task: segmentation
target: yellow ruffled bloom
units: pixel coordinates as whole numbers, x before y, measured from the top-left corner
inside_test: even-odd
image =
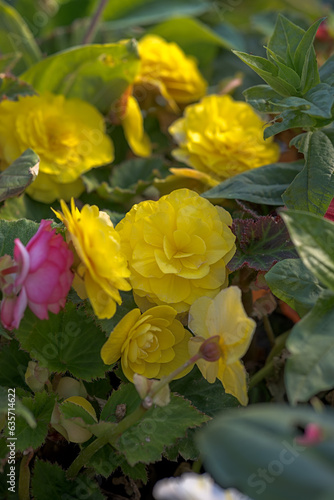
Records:
[[[121,304],[120,290],[129,291],[131,287],[127,280],[130,273],[128,269],[125,257],[121,251],[120,238],[113,226],[108,215],[104,212],[100,212],[97,206],[85,205],[81,211],[76,207],[72,198],[70,211],[64,201],[61,200],[62,213],[54,211],[57,216],[65,225],[67,229],[66,239],[72,243],[77,255],[75,259],[75,277],[72,285],[81,299],[89,298],[96,316],[100,318],[110,318],[116,313],[116,303]]]
[[[132,382],[135,372],[149,379],[159,379],[168,375],[188,360],[188,344],[191,334],[182,326],[181,322],[175,319],[177,312],[172,307],[163,305],[150,308],[142,315],[139,309],[134,309],[126,314],[111,333],[107,341],[102,348],[101,355],[104,363],[113,364],[121,357],[122,370],[127,378]],[[177,378],[184,376],[193,368],[190,366],[180,374]]]
[[[169,128],[170,133],[180,147],[172,151],[173,156],[178,160],[200,171],[210,175],[216,184],[239,173],[268,164],[276,162],[279,157],[279,147],[271,138],[264,140],[263,131],[265,124],[255,112],[250,105],[244,102],[235,101],[228,95],[211,95],[203,98],[199,103],[187,107],[182,118],[175,121]]]
[[[141,84],[147,89],[152,89],[152,87],[158,90],[174,111],[178,110],[178,104],[187,104],[195,101],[202,97],[206,93],[207,83],[201,75],[194,59],[186,55],[176,43],[169,43],[162,38],[156,35],[147,35],[138,42],[139,55],[141,59],[141,70],[135,82],[137,85]]]
[[[189,327],[196,336],[189,340],[189,352],[191,356],[197,354],[204,341],[210,337],[219,336],[219,344],[221,355],[218,361],[210,362],[203,359],[198,360],[197,364],[204,377],[209,383],[214,383],[217,378],[221,381],[226,392],[236,397],[242,405],[247,405],[248,401],[245,369],[240,359],[248,350],[256,325],[255,321],[246,315],[241,299],[241,292],[238,287],[232,286],[224,290],[220,291],[214,299],[207,297],[202,297],[195,301],[189,310]]]
[[[142,310],[153,304],[169,304],[179,312],[187,311],[192,303],[203,295],[214,297],[221,288],[227,286],[227,276],[226,265],[235,253],[235,237],[229,227],[233,223],[230,214],[221,207],[216,207],[193,191],[186,189],[178,189],[156,201],[145,201],[133,206],[126,216],[116,227],[121,237],[122,248],[128,260],[131,273],[130,280],[135,296],[135,300]]]
[[[40,167],[39,174],[36,179],[27,190],[31,197],[41,202],[50,203],[59,198],[69,200],[71,196],[78,196],[83,192],[84,188],[80,175],[90,169],[113,161],[114,156],[112,143],[110,139],[105,133],[105,127],[103,117],[98,110],[88,103],[79,99],[67,99],[63,96],[46,93],[41,95],[31,96],[20,96],[18,101],[3,100],[0,104],[0,138],[1,168],[5,168],[24,152],[28,148],[32,148],[40,157]]]

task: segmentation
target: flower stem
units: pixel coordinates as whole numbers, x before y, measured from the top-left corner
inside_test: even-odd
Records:
[[[200,353],[192,357],[166,377],[161,380],[132,413],[128,415],[112,428],[110,431],[99,437],[84,449],[72,463],[67,471],[67,476],[69,480],[75,478],[80,471],[82,467],[86,466],[93,455],[100,449],[108,443],[113,446],[121,435],[127,430],[138,422],[145,414],[151,405],[147,405],[147,400],[152,401],[153,397],[165,386],[175,378],[179,373],[202,357]]]
[[[269,320],[268,315],[264,315],[263,318],[263,325],[268,338],[272,347],[273,346],[275,345],[275,337],[271,324]]]
[[[286,341],[289,335],[291,330],[287,331],[276,338],[275,343],[267,359],[266,363],[262,369],[261,369],[251,377],[249,384],[249,389],[251,389],[264,379],[270,375],[274,368],[274,358],[284,349]]]
[[[94,38],[95,34],[97,30],[100,19],[107,4],[108,0],[100,0],[100,2],[93,17],[87,30],[82,41],[83,45],[91,43]]]
[[[34,454],[33,451],[22,457],[20,465],[19,478],[19,489],[18,487],[19,500],[30,500],[29,488],[30,490],[30,474],[29,463]]]

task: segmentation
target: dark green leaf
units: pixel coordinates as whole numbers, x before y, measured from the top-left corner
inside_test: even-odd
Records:
[[[265,279],[274,295],[288,304],[301,316],[305,315],[314,305],[320,295],[324,290],[324,288],[316,277],[308,270],[300,259],[286,259],[276,264],[270,271],[265,274]]]
[[[89,467],[93,467],[97,474],[107,478],[114,472],[117,467],[121,468],[124,474],[130,477],[134,480],[141,480],[146,485],[147,479],[146,464],[138,463],[132,467],[127,462],[123,455],[119,453],[109,445],[106,445],[93,455],[88,464]]]
[[[305,407],[292,408],[286,405],[271,405],[259,404],[240,410],[228,410],[218,418],[209,423],[199,436],[199,447],[203,454],[205,468],[221,486],[237,488],[254,500],[297,500],[330,499],[329,493],[334,491],[334,450],[330,443],[334,432],[334,411],[325,407],[321,412]],[[328,438],[318,444],[306,447],[299,444],[294,440],[302,434],[298,427],[302,428],[311,423],[317,425]]]
[[[249,88],[242,92],[246,101],[259,112],[273,113],[277,112],[281,112],[281,108],[278,103],[282,100],[282,96],[276,92],[268,85],[258,85]]]
[[[306,159],[304,168],[296,177],[290,186],[283,195],[283,200],[288,208],[308,211],[320,215],[324,215],[333,197],[334,189],[334,146],[328,137],[321,131],[316,131],[307,135],[303,145],[306,155]]]
[[[283,259],[296,257],[296,253],[285,226],[280,217],[262,216],[255,220],[251,219],[234,219],[232,227],[232,230],[236,236],[236,245],[237,249],[235,254],[228,265],[229,271],[235,271],[245,266],[257,270],[268,271],[274,264]]]
[[[307,401],[318,392],[334,388],[334,295],[327,292],[320,297],[312,310],[299,322],[294,327],[291,332],[287,342],[287,347],[291,355],[287,362],[285,373],[285,381],[287,393],[290,402],[294,404]]]
[[[42,56],[40,50],[23,18],[19,15],[17,11],[5,2],[0,1],[0,53],[7,54],[16,53],[22,57],[16,65],[15,69],[16,73],[22,72],[30,66],[40,60]]]
[[[334,54],[332,54],[320,68],[319,71],[320,81],[326,83],[331,86],[334,84]]]
[[[58,465],[36,459],[33,471],[32,486],[35,500],[48,500],[52,499],[73,500],[81,499],[100,500],[104,500],[105,496],[101,492],[97,483],[86,476],[82,474],[75,479],[71,481],[67,479],[65,471]]]
[[[35,449],[42,445],[46,437],[51,417],[55,402],[55,395],[44,392],[37,392],[33,397],[24,397],[21,402],[32,414],[36,422],[35,422],[33,426],[28,425],[26,419],[22,416],[17,416],[15,424],[16,449],[19,451],[23,451],[28,448],[31,447]],[[8,428],[7,430],[6,435],[8,435]]]
[[[305,128],[312,127],[316,125],[316,120],[300,111],[295,109],[291,110],[288,109],[275,118],[273,125],[266,127],[264,131],[264,138],[266,139],[274,135],[286,130],[294,128]]]
[[[109,367],[104,364],[100,356],[100,350],[106,339],[105,335],[95,324],[92,316],[88,316],[82,308],[77,309],[73,303],[67,303],[65,310],[56,315],[49,313],[50,319],[41,321],[33,315],[30,311],[26,311],[25,315],[17,332],[17,336],[23,348],[31,353],[32,357],[40,362],[41,366],[45,366],[51,371],[62,373],[68,371],[78,378],[89,380],[104,376]]]
[[[10,221],[0,220],[0,255],[8,254],[9,255],[13,255],[14,243],[14,238],[18,238],[25,246],[28,242],[37,231],[39,226],[37,223],[25,219],[21,219],[16,221]]]
[[[26,194],[22,194],[22,195],[16,198],[6,200],[4,204],[0,209],[0,219],[12,220],[25,219],[29,219],[38,222],[40,222],[42,218],[46,219],[50,219],[55,217],[49,205],[35,201]],[[56,209],[60,209],[60,205],[56,203],[53,203],[53,207]]]
[[[95,106],[102,112],[106,112],[114,101],[119,98],[126,89],[133,81],[139,69],[139,58],[135,42],[129,41],[111,44],[97,45],[89,45],[71,48],[51,56],[36,64],[23,74],[21,78],[32,85],[37,91],[42,92],[48,91],[57,94],[63,94],[67,97],[80,98],[89,102]]]
[[[301,91],[305,93],[320,82],[315,51],[313,47],[313,43],[317,30],[324,18],[323,18],[316,21],[305,33],[294,53],[294,66],[297,72],[301,77]]]
[[[9,166],[4,172],[0,173],[0,202],[12,197],[17,196],[23,192],[34,180],[38,174],[39,166],[39,157],[33,150],[27,149],[24,153]]]
[[[334,223],[320,216],[311,213],[299,211],[290,210],[281,214],[288,228],[290,235],[303,262],[308,269],[324,284],[329,288],[334,291],[334,259],[332,250],[334,247]]]
[[[277,54],[293,69],[293,64],[294,54],[298,46],[304,35],[305,31],[281,14],[279,14],[276,23],[274,31],[268,43],[268,49]]]
[[[32,87],[25,82],[13,76],[9,75],[2,74],[0,77],[0,101],[4,99],[17,100],[19,96],[23,96],[32,95],[36,94]]]
[[[30,360],[30,356],[19,348],[19,344],[14,338],[9,345],[3,346],[0,352],[0,364],[1,368],[0,373],[0,385],[11,388],[22,387],[27,390],[29,388],[25,382],[25,373]]]
[[[287,163],[275,163],[256,168],[237,175],[223,182],[201,195],[209,200],[213,203],[218,203],[225,199],[238,199],[261,204],[274,205],[278,206],[283,204],[282,195],[289,186],[295,177],[301,170],[304,164],[302,161]]]

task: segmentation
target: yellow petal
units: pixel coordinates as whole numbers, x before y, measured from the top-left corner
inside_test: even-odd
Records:
[[[111,364],[116,362],[121,356],[121,350],[124,343],[127,338],[128,334],[135,324],[141,314],[139,309],[133,309],[122,318],[122,319],[111,333],[108,339],[101,349],[101,355],[102,359],[105,364]]]
[[[138,104],[136,100],[133,96],[129,96],[127,104],[127,108],[125,114],[121,119],[122,124],[125,136],[128,143],[133,152],[138,156],[145,157],[150,156],[151,152],[151,145],[150,140],[144,130],[143,118]]]
[[[246,373],[245,369],[243,365],[239,360],[234,363],[223,367],[220,363],[220,367],[218,377],[221,381],[223,385],[226,392],[232,395],[237,398],[242,405],[245,406],[248,404],[248,398],[246,380]]]

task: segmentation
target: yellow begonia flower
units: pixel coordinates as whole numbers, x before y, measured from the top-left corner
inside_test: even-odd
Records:
[[[135,84],[142,84],[144,88],[149,90],[153,88],[157,89],[166,100],[170,106],[174,111],[178,111],[178,104],[185,104],[196,101],[206,93],[207,83],[201,75],[197,67],[195,60],[185,54],[177,44],[173,43],[169,43],[162,38],[156,35],[147,35],[138,42],[138,46],[141,63],[141,68],[139,74],[135,80]]]
[[[128,291],[132,288],[126,279],[130,275],[124,255],[121,251],[120,238],[113,226],[108,215],[104,212],[100,212],[97,206],[85,205],[81,211],[76,207],[72,198],[70,211],[64,201],[61,199],[61,208],[63,213],[54,211],[57,216],[65,225],[67,229],[66,239],[72,243],[77,255],[75,259],[75,277],[72,285],[81,299],[89,298],[96,316],[100,318],[110,318],[116,313],[116,303],[121,304],[120,290]]]
[[[20,96],[18,101],[3,100],[0,104],[0,136],[1,168],[5,168],[24,152],[28,148],[33,149],[40,157],[40,167],[39,174],[27,191],[34,199],[42,202],[49,203],[61,197],[67,201],[72,196],[77,196],[83,192],[84,188],[80,175],[90,169],[113,161],[114,156],[112,140],[105,134],[105,127],[103,117],[98,110],[88,103],[79,99],[67,99],[63,96],[46,93],[41,95],[27,96]]]
[[[128,260],[131,273],[130,281],[134,291],[136,302],[143,310],[153,304],[169,304],[179,312],[187,311],[192,303],[202,295],[215,296],[221,288],[227,286],[227,276],[226,265],[235,253],[235,237],[229,227],[233,223],[230,214],[221,207],[216,207],[193,191],[186,189],[178,189],[156,201],[145,201],[133,206],[126,216],[116,227],[121,237],[122,248]]]
[[[176,318],[177,311],[169,306],[157,306],[149,309],[142,315],[139,309],[134,309],[126,314],[111,333],[107,341],[101,349],[101,356],[105,364],[113,364],[121,357],[122,370],[127,378],[132,382],[135,372],[149,379],[153,378],[158,379],[168,375],[183,364],[189,359],[188,344],[191,335]],[[180,374],[177,378],[184,376],[193,368],[190,366]]]
[[[169,131],[180,147],[172,151],[173,156],[178,160],[200,171],[210,175],[216,184],[228,178],[253,168],[276,162],[279,157],[279,147],[271,138],[264,140],[263,133],[265,124],[255,112],[250,105],[244,102],[235,101],[228,95],[211,95],[203,98],[199,103],[186,107],[184,117],[177,120],[169,127]]]
[[[124,115],[120,117],[122,127],[123,127],[125,137],[131,149],[137,156],[146,157],[151,154],[151,143],[149,138],[144,129],[143,119],[140,108],[136,100],[133,96],[128,96],[126,109]]]
[[[188,326],[196,336],[189,340],[189,352],[191,356],[197,354],[204,340],[214,336],[219,336],[219,346],[221,350],[221,355],[218,361],[211,362],[201,359],[197,361],[198,367],[208,382],[214,383],[217,378],[221,381],[226,392],[236,397],[242,405],[247,405],[248,401],[245,369],[240,359],[248,350],[256,325],[255,321],[246,315],[241,299],[241,292],[238,287],[232,286],[226,289],[221,290],[215,298],[202,297],[195,301],[190,309]]]

